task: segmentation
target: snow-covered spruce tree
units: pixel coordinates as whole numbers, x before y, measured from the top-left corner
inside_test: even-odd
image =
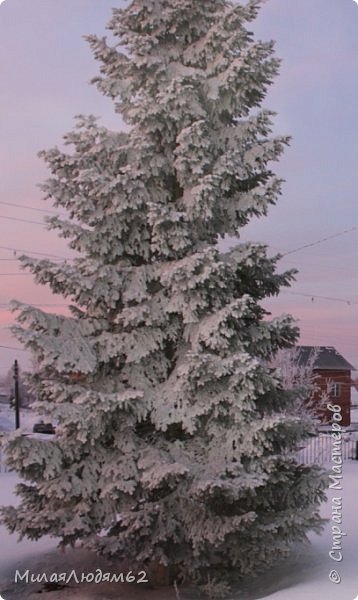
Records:
[[[71,262],[55,263],[48,260],[21,259],[39,284],[46,284],[72,302],[72,317],[50,314],[30,306],[20,306],[16,335],[33,353],[41,368],[32,382],[39,397],[38,410],[58,422],[56,438],[45,442],[16,435],[8,444],[9,463],[26,481],[17,488],[22,501],[17,508],[6,508],[3,516],[9,528],[34,539],[46,534],[57,536],[63,546],[79,541],[103,554],[130,559],[142,565],[151,562],[177,566],[187,577],[219,577],[230,571],[239,576],[256,572],[285,555],[293,542],[305,540],[307,530],[320,530],[319,504],[324,496],[325,481],[319,469],[296,464],[295,449],[306,433],[306,426],[289,410],[295,395],[284,388],[267,364],[279,348],[292,346],[298,333],[289,316],[269,320],[259,302],[290,284],[293,272],[276,273],[277,259],[268,258],[265,246],[240,243],[235,249],[221,254],[216,243],[225,235],[236,236],[252,216],[264,215],[280,194],[280,183],[268,164],[278,159],[288,139],[271,136],[271,114],[259,107],[279,67],[271,43],[256,42],[245,26],[256,17],[261,1],[251,0],[244,6],[225,0],[135,0],[125,9],[115,9],[109,28],[119,40],[119,47],[109,47],[104,39],[88,38],[102,69],[96,81],[100,90],[115,99],[115,107],[129,126],[128,133],[108,131],[93,118],[79,117],[76,130],[64,137],[70,153],[55,149],[42,153],[53,175],[43,186],[47,197],[68,212],[68,220],[50,218],[50,227],[57,229],[79,255]]]

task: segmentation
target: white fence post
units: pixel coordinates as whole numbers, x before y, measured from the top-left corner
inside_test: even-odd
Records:
[[[8,471],[8,468],[5,461],[5,458],[3,450],[0,447],[0,473],[3,473]]]

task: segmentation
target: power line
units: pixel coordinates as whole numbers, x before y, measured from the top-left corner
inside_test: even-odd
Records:
[[[53,214],[58,214],[53,211],[46,209],[37,208],[30,206],[26,206],[21,204],[11,203],[3,201],[0,201],[0,205],[3,205],[13,207],[21,208],[27,210],[31,210],[39,212]]]
[[[358,229],[357,225],[353,227],[331,235],[306,244],[284,253],[280,256],[284,257],[288,255],[292,254],[304,249],[318,245],[327,241],[347,234],[357,230]]]
[[[26,351],[28,350],[24,349],[18,347],[14,347],[10,346],[0,345],[0,348],[9,349],[19,351],[28,352]]]
[[[60,303],[40,303],[26,302],[26,304],[36,307],[68,307],[69,305],[70,304]],[[0,307],[9,307],[10,305],[10,303],[0,303]]]
[[[15,254],[18,252],[24,253],[33,254],[46,257],[57,258],[63,260],[72,260],[68,257],[65,257],[54,254],[48,253],[38,252],[30,250],[27,250],[11,247],[0,246],[0,249],[7,250],[12,252]]]
[[[26,304],[28,304],[32,306],[44,306],[47,308],[51,307],[52,306],[69,306],[69,304],[63,304],[65,303],[59,304],[47,304],[35,302],[26,302]],[[10,303],[8,301],[7,303],[3,302],[4,303],[0,303],[0,307],[6,307],[10,306]]]
[[[313,294],[296,292],[284,291],[280,292],[283,294],[287,294],[300,296],[309,298],[313,301],[315,299],[321,299],[330,301],[334,301],[344,303],[348,305],[352,305],[353,304],[357,305],[358,301],[340,298],[334,297],[330,297]]]
[[[0,215],[0,218],[14,221],[32,224],[44,225],[44,222],[40,222],[24,219],[13,217],[2,215]]]

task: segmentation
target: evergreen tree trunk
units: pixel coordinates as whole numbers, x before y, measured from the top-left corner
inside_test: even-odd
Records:
[[[8,442],[8,463],[27,480],[17,488],[22,504],[2,511],[8,527],[34,539],[51,533],[65,546],[79,541],[105,555],[129,559],[140,566],[154,562],[179,568],[186,578],[222,577],[229,572],[241,577],[260,571],[287,554],[294,542],[306,540],[308,530],[320,531],[319,504],[324,497],[325,479],[318,467],[304,467],[295,461],[297,447],[311,430],[309,419],[290,411],[295,402],[295,391],[284,389],[276,372],[267,365],[279,349],[293,346],[299,332],[288,315],[272,320],[259,303],[293,281],[294,272],[277,273],[277,258],[268,258],[265,245],[240,243],[231,251],[219,252],[218,241],[226,235],[237,236],[252,216],[263,216],[280,195],[281,183],[269,167],[281,154],[289,138],[271,136],[271,114],[260,106],[280,64],[273,54],[273,44],[256,41],[246,27],[257,15],[261,1],[251,0],[244,6],[225,0],[135,0],[125,9],[114,9],[109,28],[119,39],[120,47],[109,47],[105,39],[87,38],[101,66],[101,75],[95,80],[100,90],[114,99],[116,109],[130,127],[128,133],[108,131],[93,117],[78,116],[76,129],[65,137],[70,153],[55,148],[42,154],[53,176],[42,186],[48,199],[68,212],[68,220],[49,218],[49,226],[66,238],[79,256],[62,264],[25,257],[21,259],[39,284],[47,284],[71,302],[72,317],[50,314],[30,306],[14,305],[20,310],[16,335],[33,353],[40,367],[32,382],[39,399],[35,408],[58,423],[55,437],[46,443],[18,436]]]

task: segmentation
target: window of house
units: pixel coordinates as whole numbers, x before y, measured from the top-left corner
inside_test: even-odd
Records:
[[[333,383],[332,386],[331,396],[335,398],[337,398],[341,396],[341,384],[339,383]]]

